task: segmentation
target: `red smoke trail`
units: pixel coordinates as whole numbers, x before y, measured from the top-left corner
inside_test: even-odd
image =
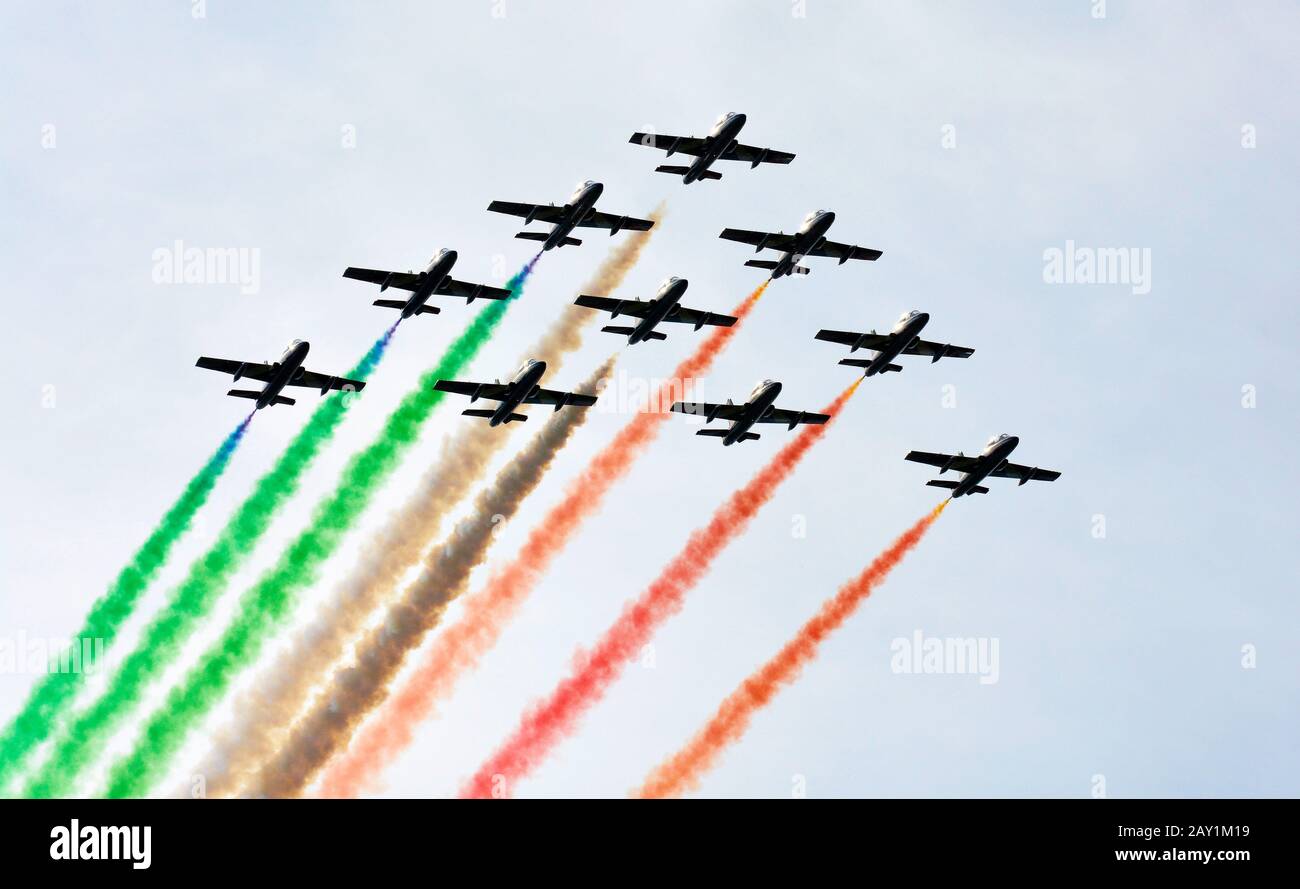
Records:
[[[921,539],[949,502],[945,500],[900,536],[859,575],[844,585],[799,631],[775,656],[747,678],[720,706],[708,723],[681,749],[653,770],[634,795],[643,798],[677,796],[696,787],[701,776],[716,764],[725,749],[743,736],[756,712],[770,702],[779,690],[797,679],[804,666],[816,657],[821,642],[844,623],[902,559]]]
[[[731,327],[714,328],[695,351],[654,392],[646,409],[635,416],[570,485],[564,498],[533,529],[513,563],[493,573],[483,590],[464,598],[462,616],[435,638],[420,667],[360,732],[344,755],[335,759],[321,780],[320,793],[324,796],[355,796],[410,742],[415,726],[428,716],[436,702],[450,694],[459,678],[473,668],[492,646],[521,603],[585,519],[599,508],[606,493],[629,469],[655,437],[673,400],[689,396],[684,387],[704,374],[737,331],[767,287],[767,281],[747,296],[732,312],[739,322]]]
[[[658,627],[682,607],[685,595],[707,572],[716,556],[745,530],[752,519],[830,426],[806,425],[753,479],[737,491],[717,510],[708,524],[692,534],[686,545],[636,601],[628,606],[591,651],[575,654],[573,670],[546,699],[528,709],[512,736],[485,762],[461,790],[461,797],[508,797],[520,779],[532,771],[557,744],[576,729],[579,718],[598,701],[621,674],[623,667],[636,657]],[[860,377],[823,410],[834,419],[861,381]]]

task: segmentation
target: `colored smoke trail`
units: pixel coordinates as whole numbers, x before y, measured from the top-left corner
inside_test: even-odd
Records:
[[[424,373],[386,420],[381,432],[367,447],[351,456],[334,491],[316,506],[310,525],[284,550],[275,564],[242,596],[234,620],[148,720],[133,750],[111,767],[107,795],[115,797],[143,795],[154,784],[195,725],[224,694],[233,678],[256,658],[265,640],[292,611],[302,590],[317,580],[320,567],[332,555],[357,517],[417,439],[423,425],[445,394],[432,386],[439,379],[458,375],[488,340],[520,293],[539,256],[535,257],[506,285],[515,292],[510,299],[492,301],[448,348],[436,365]]]
[[[192,563],[186,577],[145,629],[135,647],[113,674],[100,698],[73,718],[47,760],[26,785],[25,796],[67,796],[78,774],[101,752],[110,735],[139,702],[146,690],[178,656],[185,641],[216,603],[232,576],[249,556],[281,506],[291,498],[307,468],[332,437],[358,393],[343,392],[326,397],[268,472],[257,481],[253,490],[223,528],[212,546]],[[380,362],[396,330],[394,322],[347,375],[352,378],[365,380]]]
[[[386,611],[385,619],[356,646],[354,664],[340,671],[306,717],[294,726],[292,736],[276,756],[267,762],[246,792],[255,796],[283,797],[300,795],[330,757],[345,746],[359,722],[386,698],[388,687],[409,654],[439,621],[447,606],[466,589],[471,571],[485,560],[501,522],[512,519],[527,496],[534,490],[558,454],[588,414],[588,410],[566,408],[553,417],[477,497],[470,517],[461,522],[444,543],[432,550],[420,574],[401,599]],[[576,390],[592,393],[609,374],[616,358],[611,357]]]
[[[133,612],[141,596],[165,563],[174,545],[188,530],[195,515],[204,504],[244,436],[254,416],[251,412],[227,437],[198,472],[107,590],[93,605],[75,639],[102,639],[105,647],[111,646],[119,630]],[[4,788],[22,767],[27,757],[52,731],[56,714],[79,692],[86,674],[81,671],[50,671],[39,679],[19,712],[0,735],[0,789]]]
[[[861,383],[860,377],[823,410],[832,418],[824,425],[806,425],[743,487],[734,492],[715,513],[707,525],[695,531],[682,549],[635,602],[629,604],[590,652],[580,651],[574,655],[572,672],[544,700],[528,708],[511,737],[474,774],[461,790],[461,797],[489,798],[512,795],[519,780],[533,771],[557,744],[577,729],[579,719],[598,702],[663,623],[683,607],[685,595],[706,575],[714,560],[728,545],[742,534],[762,506],[766,504],[815,443],[822,439],[842,408]]]
[[[410,742],[415,726],[431,712],[437,701],[449,696],[460,677],[472,669],[497,640],[501,632],[553,560],[587,517],[595,513],[614,484],[627,473],[639,455],[650,445],[668,414],[664,411],[672,393],[681,394],[681,382],[696,379],[705,372],[741,326],[769,284],[765,281],[732,311],[738,323],[730,328],[714,328],[698,347],[654,393],[646,410],[636,415],[567,488],[565,497],[535,526],[514,560],[505,569],[494,572],[483,589],[464,598],[462,616],[436,636],[419,666],[373,720],[369,720],[351,747],[328,768],[320,784],[323,796],[355,796]]]
[[[701,776],[716,764],[727,748],[743,736],[756,712],[769,703],[780,689],[794,682],[804,667],[816,657],[821,642],[844,623],[912,548],[916,546],[950,501],[945,500],[901,535],[859,575],[841,587],[775,656],[747,678],[720,706],[708,723],[681,749],[654,769],[634,795],[643,798],[678,796],[697,787]]]
[[[405,504],[387,518],[384,526],[309,625],[296,632],[272,662],[259,668],[258,679],[239,695],[231,725],[224,727],[197,773],[205,775],[208,796],[231,796],[287,741],[292,722],[304,710],[313,690],[327,679],[371,617],[397,590],[409,571],[418,564],[449,513],[480,480],[490,462],[510,438],[506,429],[495,429],[482,422],[463,420],[438,457],[407,497]],[[598,313],[569,304],[523,357],[545,360],[552,380],[569,354],[582,345],[584,328],[598,317]],[[585,294],[612,295],[640,257],[656,228],[636,233],[613,248],[582,289]],[[662,215],[662,206],[650,215],[657,223]]]

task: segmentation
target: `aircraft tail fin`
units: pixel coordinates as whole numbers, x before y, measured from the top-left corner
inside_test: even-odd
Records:
[[[405,301],[384,299],[377,299],[371,305],[400,310],[404,308],[406,304]]]

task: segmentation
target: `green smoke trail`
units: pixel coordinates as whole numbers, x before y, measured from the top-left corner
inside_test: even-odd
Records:
[[[171,758],[191,730],[227,690],[230,681],[256,658],[263,643],[295,606],[299,593],[316,580],[319,568],[335,550],[349,528],[416,438],[423,423],[445,394],[432,388],[436,380],[457,375],[491,336],[513,299],[491,303],[395,409],[374,441],[350,459],[334,491],[316,506],[312,521],[274,565],[241,600],[236,618],[150,719],[131,753],[115,763],[109,774],[108,797],[142,796],[163,774]],[[517,297],[536,258],[507,285]]]
[[[251,413],[227,437],[195,476],[102,597],[95,602],[75,640],[102,640],[105,648],[111,646],[119,630],[132,613],[140,597],[165,563],[173,547],[189,528],[193,517],[205,503],[243,437],[252,419]],[[0,788],[4,788],[17,773],[29,755],[48,735],[49,726],[56,713],[75,696],[84,683],[85,672],[52,672],[38,681],[20,711],[0,735]]]
[[[43,737],[70,722],[48,759],[28,782],[23,795],[43,797],[67,795],[78,773],[101,751],[112,730],[128,715],[146,688],[172,663],[191,632],[210,611],[230,579],[250,553],[280,507],[295,493],[302,475],[333,434],[357,394],[344,392],[324,400],[273,466],[258,482],[207,552],[192,563],[188,575],[142,633],[140,640],[110,679],[106,690],[92,705],[73,718],[60,714],[41,725]],[[376,368],[395,330],[394,323],[347,375],[363,381]]]

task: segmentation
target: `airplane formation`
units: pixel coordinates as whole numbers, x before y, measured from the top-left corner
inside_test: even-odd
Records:
[[[723,178],[712,166],[719,161],[788,165],[796,156],[789,152],[741,144],[737,136],[748,121],[745,114],[729,113],[719,117],[705,138],[635,132],[629,142],[695,158],[689,165],[659,165],[654,171],[680,175],[684,184]],[[578,228],[606,229],[612,237],[622,231],[649,231],[652,220],[600,211],[595,206],[604,194],[604,184],[589,180],[579,184],[563,205],[492,201],[486,209],[551,226],[550,231],[520,231],[515,238],[542,242],[542,252],[583,243],[571,235]],[[718,237],[777,252],[776,260],[750,260],[744,265],[769,271],[769,280],[812,271],[801,263],[808,257],[877,261],[883,254],[881,250],[829,240],[827,234],[837,216],[830,210],[809,212],[794,233],[725,228]],[[442,311],[430,298],[508,299],[512,290],[453,279],[457,252],[443,247],[419,273],[348,267],[342,276],[410,293],[405,300],[378,298],[372,305],[400,311],[402,319]],[[658,327],[676,322],[694,327],[735,325],[736,317],[684,306],[681,302],[689,281],[673,275],[664,281],[651,299],[619,299],[582,293],[574,304],[636,322],[602,327],[601,331],[626,336],[629,345],[668,338]],[[930,314],[915,310],[903,314],[889,333],[819,330],[815,339],[849,347],[850,354],[866,349],[874,356],[841,358],[839,364],[862,369],[864,378],[903,370],[899,357],[970,358],[973,348],[924,340],[919,336],[930,320]],[[486,419],[492,427],[528,420],[518,409],[527,403],[586,409],[597,401],[593,395],[545,389],[539,384],[547,369],[546,362],[530,358],[505,382],[436,381],[437,390],[497,402],[497,408],[467,408],[462,415]],[[257,409],[295,401],[280,394],[287,385],[320,389],[322,396],[332,390],[360,391],[364,382],[309,371],[302,366],[310,344],[296,339],[277,362],[252,362],[200,357],[196,366],[265,383],[262,390],[230,389],[227,395],[255,400]],[[1005,433],[991,437],[978,456],[911,451],[904,460],[938,467],[940,476],[952,471],[961,474],[960,480],[934,479],[925,484],[949,490],[951,499],[990,490],[980,483],[989,478],[1015,478],[1020,483],[1057,480],[1059,472],[1009,462],[1020,438]],[[776,407],[783,384],[765,379],[752,390],[744,403],[675,402],[670,411],[730,423],[726,429],[698,429],[697,435],[721,439],[724,447],[762,437],[751,429],[758,424],[798,425],[827,423],[828,415]]]

